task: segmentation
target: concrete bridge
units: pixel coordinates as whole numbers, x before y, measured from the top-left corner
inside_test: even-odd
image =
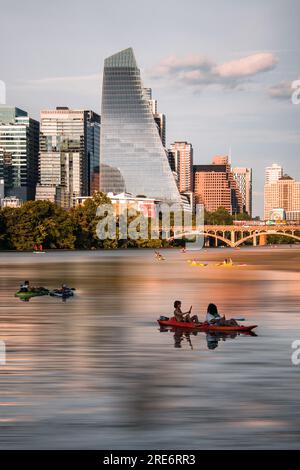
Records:
[[[267,235],[282,235],[298,241],[300,243],[300,225],[289,225],[282,224],[278,225],[246,225],[242,226],[234,225],[205,225],[203,230],[195,230],[195,228],[185,227],[183,231],[176,231],[176,235],[168,239],[180,239],[184,237],[191,237],[194,235],[203,235],[207,239],[211,238],[215,240],[215,246],[218,246],[218,241],[222,241],[226,245],[230,247],[237,247],[249,240],[251,240],[254,246],[267,244]]]

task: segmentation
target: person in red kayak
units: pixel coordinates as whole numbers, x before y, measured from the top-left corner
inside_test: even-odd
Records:
[[[177,322],[190,322],[199,323],[199,321],[197,315],[190,316],[192,310],[192,306],[191,306],[189,311],[184,313],[182,312],[181,308],[182,302],[178,300],[177,299],[174,303],[174,316]]]
[[[210,305],[209,303],[207,310],[206,321],[210,324],[214,324],[218,326],[239,326],[235,319],[226,320],[225,316],[221,317],[218,312],[217,306],[216,305],[211,303]]]

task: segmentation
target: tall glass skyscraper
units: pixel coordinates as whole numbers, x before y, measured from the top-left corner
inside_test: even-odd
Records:
[[[104,192],[127,192],[136,196],[141,195],[158,199],[167,202],[180,202],[180,196],[155,121],[142,85],[140,74],[132,49],[128,48],[106,59],[104,65],[103,87],[102,95],[101,130],[101,146],[100,189]]]

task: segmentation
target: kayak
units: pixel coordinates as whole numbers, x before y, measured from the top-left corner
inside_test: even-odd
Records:
[[[36,291],[32,291],[24,292],[20,291],[16,292],[15,297],[17,297],[23,299],[28,299],[34,297],[42,296],[50,294],[49,293],[49,291],[45,289],[46,290]]]
[[[243,326],[245,325],[233,326],[222,326],[212,325],[206,322],[204,323],[200,323],[178,322],[174,319],[164,320],[159,319],[158,322],[160,326],[171,327],[175,328],[193,330],[202,331],[206,332],[207,331],[232,332],[234,331],[239,332],[249,332],[257,328],[257,325]]]
[[[188,261],[188,264],[192,267],[204,267],[208,266],[208,264],[195,261]]]
[[[65,290],[63,293],[60,289],[56,289],[52,291],[50,291],[50,296],[55,297],[66,298],[74,296],[74,293],[72,289]]]

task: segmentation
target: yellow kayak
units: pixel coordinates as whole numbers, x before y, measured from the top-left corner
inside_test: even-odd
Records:
[[[191,267],[205,267],[209,265],[201,262],[195,261],[193,261],[189,260],[188,263]]]

